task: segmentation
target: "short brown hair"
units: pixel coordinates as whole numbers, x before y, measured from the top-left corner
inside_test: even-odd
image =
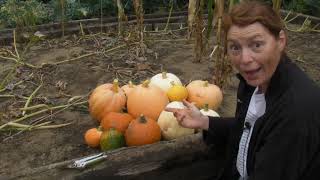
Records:
[[[284,30],[284,26],[282,21],[280,15],[273,10],[272,7],[265,3],[256,1],[245,1],[238,4],[233,7],[230,13],[224,15],[223,20],[223,24],[224,32],[227,34],[229,30],[232,25],[243,26],[245,26],[258,22],[265,26],[271,33],[276,38],[280,37],[279,36],[279,31]]]

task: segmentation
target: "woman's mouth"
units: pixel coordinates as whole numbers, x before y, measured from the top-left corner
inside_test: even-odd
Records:
[[[261,67],[258,68],[246,71],[244,71],[245,74],[248,80],[252,80],[256,79],[258,74],[261,69]]]

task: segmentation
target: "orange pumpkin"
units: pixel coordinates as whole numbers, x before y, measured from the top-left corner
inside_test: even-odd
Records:
[[[136,146],[150,144],[160,141],[161,137],[161,130],[159,126],[155,120],[144,116],[145,115],[141,115],[141,116],[131,122],[128,128],[125,133],[125,138],[127,146]]]
[[[84,137],[86,144],[89,145],[89,146],[94,148],[99,146],[100,142],[101,134],[102,136],[102,131],[100,127],[98,128],[92,128],[86,131]]]
[[[118,81],[116,78],[112,84],[109,83],[101,85],[94,89],[94,90],[90,96],[89,101],[89,109],[91,116],[95,119],[100,122],[105,115],[110,112],[120,112],[125,106],[126,102],[126,98],[125,94],[123,90],[119,88]]]
[[[208,104],[209,109],[217,110],[217,109],[220,105],[223,99],[223,95],[221,89],[217,86],[213,84],[208,83],[208,81],[196,80],[189,83],[186,88],[187,88],[188,92],[188,96],[187,100],[190,102],[194,102],[197,107],[201,109],[202,108],[203,108],[205,104]]]
[[[128,128],[129,124],[133,119],[133,118],[130,114],[126,113],[115,112],[111,112],[104,116],[104,117],[101,122],[101,126],[102,126],[104,130],[107,130],[111,128],[115,128],[117,130],[122,133],[124,133],[127,128]]]
[[[125,85],[124,84],[121,88],[125,93],[127,97],[128,95],[128,94],[137,86],[133,84],[132,81],[129,81],[129,83]]]
[[[158,119],[159,115],[169,102],[168,98],[165,92],[158,87],[156,86],[149,85],[150,82],[151,81],[147,80],[132,90],[130,94],[128,96],[127,105],[127,109],[129,113],[135,117],[139,117],[142,114],[153,119]]]

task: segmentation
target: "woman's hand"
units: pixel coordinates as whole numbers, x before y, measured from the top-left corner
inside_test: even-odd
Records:
[[[197,107],[193,104],[188,102],[185,100],[183,100],[183,104],[187,107],[185,109],[169,108],[164,109],[169,112],[172,112],[173,114],[176,118],[179,124],[183,127],[197,129],[201,129],[208,130],[209,124],[209,118],[201,113]]]

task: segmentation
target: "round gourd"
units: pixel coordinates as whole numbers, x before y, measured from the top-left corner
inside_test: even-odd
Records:
[[[194,134],[195,130],[194,129],[186,128],[185,128],[179,125],[175,117],[172,112],[164,111],[162,111],[159,117],[158,121],[159,127],[160,125],[162,135],[165,140],[170,140],[174,139],[191,134]],[[169,108],[175,108],[182,109],[186,108],[183,104],[182,102],[175,101],[170,103],[166,106]]]
[[[128,84],[122,86],[121,88],[125,93],[127,97],[128,95],[128,94],[137,86],[133,84],[132,81],[129,81]]]
[[[184,85],[180,85],[174,84],[172,81],[173,86],[168,90],[167,95],[170,101],[182,101],[183,99],[187,99],[188,95],[188,91],[187,91],[186,87],[182,86]]]
[[[160,88],[156,86],[150,86],[149,84],[150,80],[147,80],[140,85],[135,88],[131,92],[128,96],[127,105],[127,109],[130,115],[131,114],[134,118],[138,117],[142,114],[153,119],[158,119],[159,116],[162,111],[169,102],[167,95]]]
[[[129,146],[138,146],[142,145],[151,144],[160,141],[161,137],[161,131],[159,126],[155,120],[150,118],[143,115],[142,115],[136,119],[133,120],[129,125],[128,130],[127,128],[125,135],[125,139],[128,147]]]
[[[86,131],[84,137],[85,141],[87,145],[94,148],[99,146],[100,142],[100,140],[102,132],[102,131],[100,127],[98,128],[92,128]]]
[[[125,146],[125,142],[124,135],[115,129],[113,128],[112,128],[108,130],[103,132],[101,136],[100,142],[100,146],[102,151],[106,151],[119,148]]]
[[[117,130],[122,133],[124,133],[126,129],[127,129],[129,124],[133,119],[133,118],[130,114],[126,113],[116,112],[110,112],[105,116],[104,117],[101,122],[101,125],[104,130],[107,130],[111,128],[115,128]]]
[[[208,104],[209,109],[217,110],[221,103],[223,99],[223,97],[222,92],[219,87],[213,84],[208,83],[208,81],[196,80],[188,84],[186,88],[187,88],[188,92],[188,96],[187,100],[190,102],[194,102],[195,104],[198,108],[202,108],[205,104]]]
[[[172,86],[171,82],[173,82],[178,85],[182,85],[182,84],[179,78],[175,75],[171,73],[169,73],[163,72],[153,76],[150,80],[150,84],[153,85],[160,87],[161,89],[167,93],[167,92]]]
[[[114,80],[113,84],[108,83],[106,84],[101,85],[95,88],[90,96],[89,101],[89,109],[91,116],[95,119],[100,122],[105,115],[110,112],[119,112],[123,109],[125,108],[126,101],[126,97],[124,91],[118,87],[118,80]]]

